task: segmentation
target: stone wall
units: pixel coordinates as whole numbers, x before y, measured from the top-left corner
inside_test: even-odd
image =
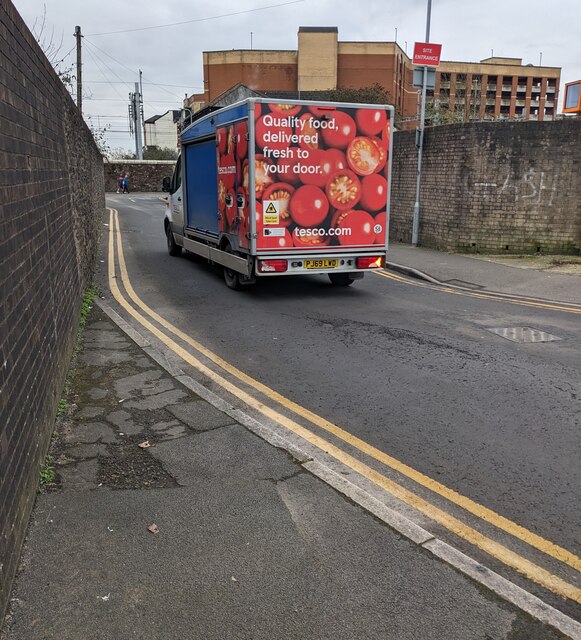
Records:
[[[581,118],[547,122],[497,122],[442,126],[426,129],[420,205],[420,226],[419,241],[421,245],[446,250],[518,253],[542,252],[553,253],[579,253],[581,249]],[[391,207],[390,241],[410,243],[416,183],[417,155],[414,132],[397,132],[394,137]]]
[[[129,192],[160,192],[162,188],[162,179],[167,176],[171,177],[175,165],[175,161],[148,161],[126,160],[124,161],[105,161],[104,165],[105,183],[105,190],[108,192],[115,192],[117,188],[117,180],[120,175],[128,175]]]
[[[0,625],[4,614],[39,481],[39,472],[45,458],[54,424],[55,416],[75,342],[83,293],[90,283],[96,259],[104,209],[103,161],[90,132],[65,88],[9,0],[0,0],[0,182],[3,196],[0,223],[0,399]]]

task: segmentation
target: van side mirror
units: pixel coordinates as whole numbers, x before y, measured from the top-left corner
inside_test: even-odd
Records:
[[[167,176],[163,178],[162,185],[162,192],[170,192],[170,190],[171,178]]]

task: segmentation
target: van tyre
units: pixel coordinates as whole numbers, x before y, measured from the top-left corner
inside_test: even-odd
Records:
[[[223,268],[224,278],[227,287],[233,290],[240,290],[242,286],[239,273],[224,266]],[[225,248],[225,252],[228,253],[233,254],[232,247],[228,244]]]
[[[170,225],[168,224],[166,227],[166,232],[167,244],[168,252],[170,256],[177,257],[181,256],[182,252],[182,247],[176,244]]]
[[[329,274],[329,278],[333,286],[339,286],[344,287],[352,285],[355,280],[350,274],[346,273],[337,273],[333,274]]]

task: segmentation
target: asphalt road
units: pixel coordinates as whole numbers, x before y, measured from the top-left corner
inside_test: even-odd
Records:
[[[124,252],[132,285],[140,297],[159,314],[241,370],[390,455],[537,534],[579,555],[577,519],[580,510],[579,407],[581,335],[578,315],[456,295],[426,289],[369,274],[348,289],[332,288],[325,277],[267,278],[252,289],[237,293],[226,288],[220,269],[188,257],[177,259],[167,255],[163,230],[163,203],[156,197],[109,196],[108,204],[119,210]],[[556,335],[562,340],[535,344],[516,344],[487,331],[489,327],[530,326]]]

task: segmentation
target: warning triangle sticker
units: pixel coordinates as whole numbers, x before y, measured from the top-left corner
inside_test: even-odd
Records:
[[[270,202],[266,209],[265,213],[270,214],[274,214],[278,213],[276,208],[273,202]]]

